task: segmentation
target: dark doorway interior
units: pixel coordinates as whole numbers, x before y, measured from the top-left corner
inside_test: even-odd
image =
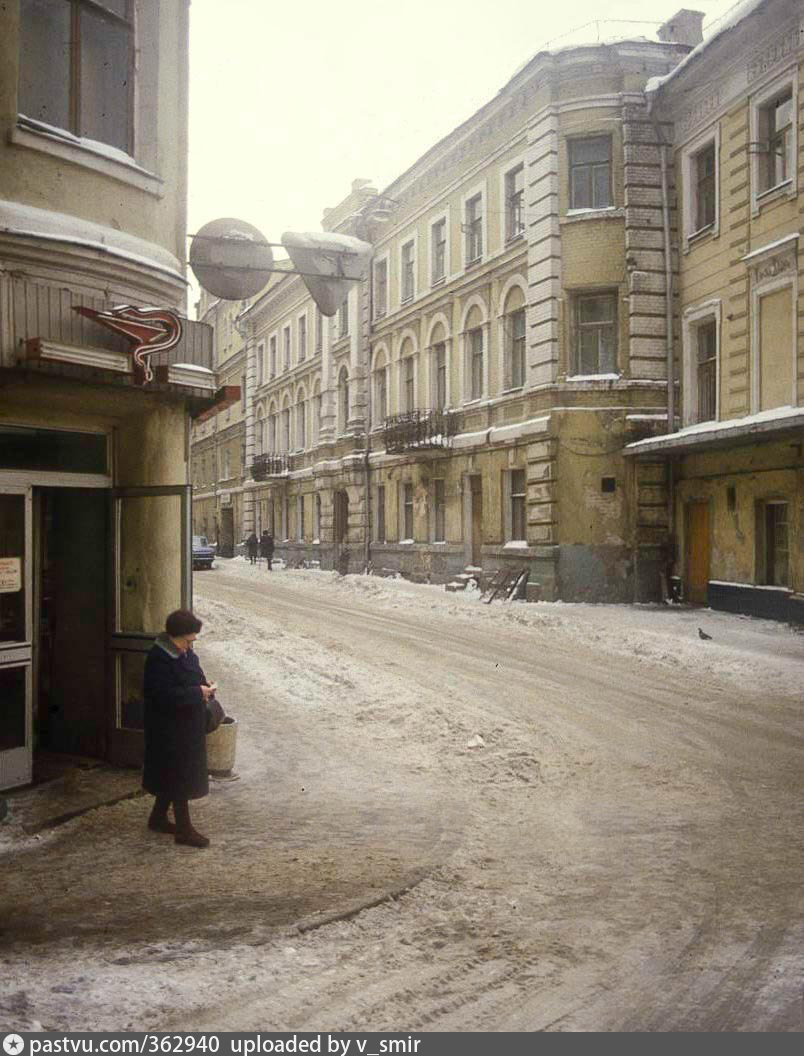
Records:
[[[36,717],[37,745],[51,751],[98,757],[104,754],[107,711],[106,647],[107,617],[108,509],[106,491],[86,489],[38,488],[36,508],[37,566],[39,607]]]

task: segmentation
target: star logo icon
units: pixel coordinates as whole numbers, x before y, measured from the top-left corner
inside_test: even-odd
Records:
[[[24,1040],[19,1034],[8,1034],[3,1040],[3,1050],[10,1056],[20,1056],[24,1049]]]

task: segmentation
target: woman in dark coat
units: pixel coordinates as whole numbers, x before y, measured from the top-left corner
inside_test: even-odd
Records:
[[[190,820],[188,801],[206,796],[209,791],[206,750],[206,703],[217,687],[208,683],[191,645],[203,625],[191,611],[178,610],[167,616],[165,633],[158,636],[146,659],[144,678],[144,721],[145,749],[143,787],[157,798],[148,822],[149,828],[160,832],[175,833],[175,843],[206,848],[210,841],[194,829]],[[172,801],[176,825],[169,821],[167,811]]]
[[[246,540],[246,550],[251,564],[256,564],[257,560],[259,546],[259,542],[255,533],[253,531]]]
[[[260,556],[266,559],[267,567],[268,572],[272,570],[272,562],[274,551],[274,540],[272,535],[265,529],[260,536]]]

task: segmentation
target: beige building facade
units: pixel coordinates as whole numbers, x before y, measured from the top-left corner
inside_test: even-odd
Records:
[[[646,110],[645,83],[672,70],[700,37],[700,16],[663,42],[631,41],[536,54],[486,106],[429,151],[381,193],[357,180],[344,202],[324,215],[324,229],[357,235],[374,245],[370,278],[354,286],[336,318],[321,320],[299,277],[285,277],[240,316],[247,343],[246,455],[250,479],[244,485],[243,534],[268,526],[282,556],[346,570],[372,569],[442,583],[468,566],[489,575],[500,569],[528,569],[528,597],[627,601],[656,595],[665,552],[667,502],[663,464],[644,466],[624,457],[623,447],[667,422],[665,286],[659,135]]]
[[[671,480],[671,571],[677,592],[685,599],[723,609],[787,619],[802,619],[804,587],[803,529],[804,351],[801,341],[800,276],[801,73],[803,56],[801,5],[780,0],[743,5],[732,25],[697,50],[653,92],[652,112],[672,134],[678,255],[675,361],[680,393],[680,420],[673,434],[646,439],[631,449],[638,466],[660,458]]]
[[[190,551],[189,416],[215,404],[210,330],[184,319],[188,4],[138,0],[63,1],[13,0],[0,11],[0,577],[0,789],[31,781],[37,751],[70,752],[134,763],[142,749],[142,667],[146,651],[169,610],[191,603]],[[178,343],[135,362],[130,341],[101,325],[96,315],[123,306],[167,312],[168,323],[145,314],[152,333]]]

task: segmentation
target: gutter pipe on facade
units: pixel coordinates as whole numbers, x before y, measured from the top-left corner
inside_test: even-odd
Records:
[[[653,112],[655,93],[648,93],[647,110],[656,134],[660,157],[662,209],[665,267],[666,357],[667,387],[667,434],[675,432],[675,381],[673,303],[672,245],[671,241],[667,154],[669,146],[664,140],[660,124]],[[674,483],[673,462],[670,458],[667,463],[667,500],[668,538],[672,540],[674,532]]]

